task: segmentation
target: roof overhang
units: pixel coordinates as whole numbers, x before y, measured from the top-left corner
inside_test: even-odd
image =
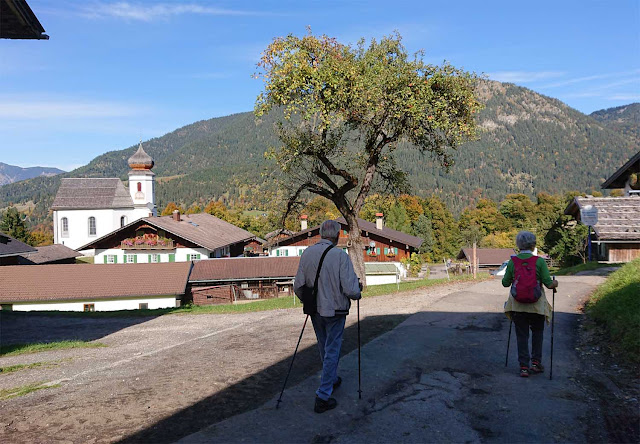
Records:
[[[0,38],[11,39],[25,39],[48,40],[49,36],[44,33],[45,31],[38,19],[25,0],[0,0]]]
[[[619,169],[608,179],[601,185],[601,189],[610,189],[623,188],[625,187],[627,178],[626,173],[636,173],[640,172],[640,151],[635,155],[624,165]]]

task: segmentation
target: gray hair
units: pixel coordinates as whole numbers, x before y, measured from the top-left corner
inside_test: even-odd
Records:
[[[536,245],[536,236],[532,233],[528,231],[520,231],[516,237],[516,247],[520,250],[533,250]]]
[[[322,223],[320,230],[320,234],[321,238],[326,239],[335,240],[339,235],[340,230],[341,226],[337,221],[333,220],[327,220]]]

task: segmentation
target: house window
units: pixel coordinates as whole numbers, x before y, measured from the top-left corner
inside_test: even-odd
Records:
[[[88,228],[89,236],[95,236],[96,234],[96,220],[94,216],[88,218]]]
[[[142,185],[139,181],[137,184],[137,191],[140,192],[142,191]]]
[[[115,264],[116,262],[116,256],[114,255],[106,255],[106,263],[109,264]]]
[[[148,303],[139,303],[139,309],[142,310],[147,310],[148,308]]]
[[[159,263],[161,262],[160,258],[160,254],[151,254],[151,262],[154,263]]]
[[[248,282],[242,282],[241,284],[241,288],[244,289],[248,289],[249,287]]]
[[[187,257],[188,261],[199,260],[200,260],[201,255],[199,254],[188,254]]]
[[[120,226],[123,227],[126,225],[127,221],[127,220],[126,216],[121,216],[120,221]]]
[[[95,312],[95,305],[93,304],[84,304],[83,307],[83,311],[86,312]]]
[[[64,217],[61,220],[61,236],[64,237],[68,237],[69,235],[68,218]]]
[[[127,254],[125,255],[124,256],[124,262],[127,263],[135,263],[137,262],[135,254]]]

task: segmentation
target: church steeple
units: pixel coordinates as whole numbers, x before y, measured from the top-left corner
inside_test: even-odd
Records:
[[[152,157],[147,154],[144,150],[142,146],[142,142],[140,141],[138,150],[128,159],[128,163],[130,167],[134,170],[148,170],[152,169],[154,165],[154,161]]]
[[[154,178],[155,174],[151,170],[154,165],[154,159],[145,152],[140,141],[138,150],[128,159],[128,163],[131,169],[129,173],[129,190],[135,207],[142,209],[146,212],[142,217],[150,215],[154,216],[157,214],[154,195],[155,187]]]

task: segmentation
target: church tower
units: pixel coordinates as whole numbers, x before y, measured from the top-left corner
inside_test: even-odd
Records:
[[[140,210],[147,213],[138,217],[146,217],[150,215],[157,216],[157,211],[155,203],[155,183],[154,178],[155,174],[151,170],[154,165],[154,160],[144,151],[141,140],[138,150],[128,159],[128,163],[131,169],[129,173],[129,191],[134,204],[135,210]]]

